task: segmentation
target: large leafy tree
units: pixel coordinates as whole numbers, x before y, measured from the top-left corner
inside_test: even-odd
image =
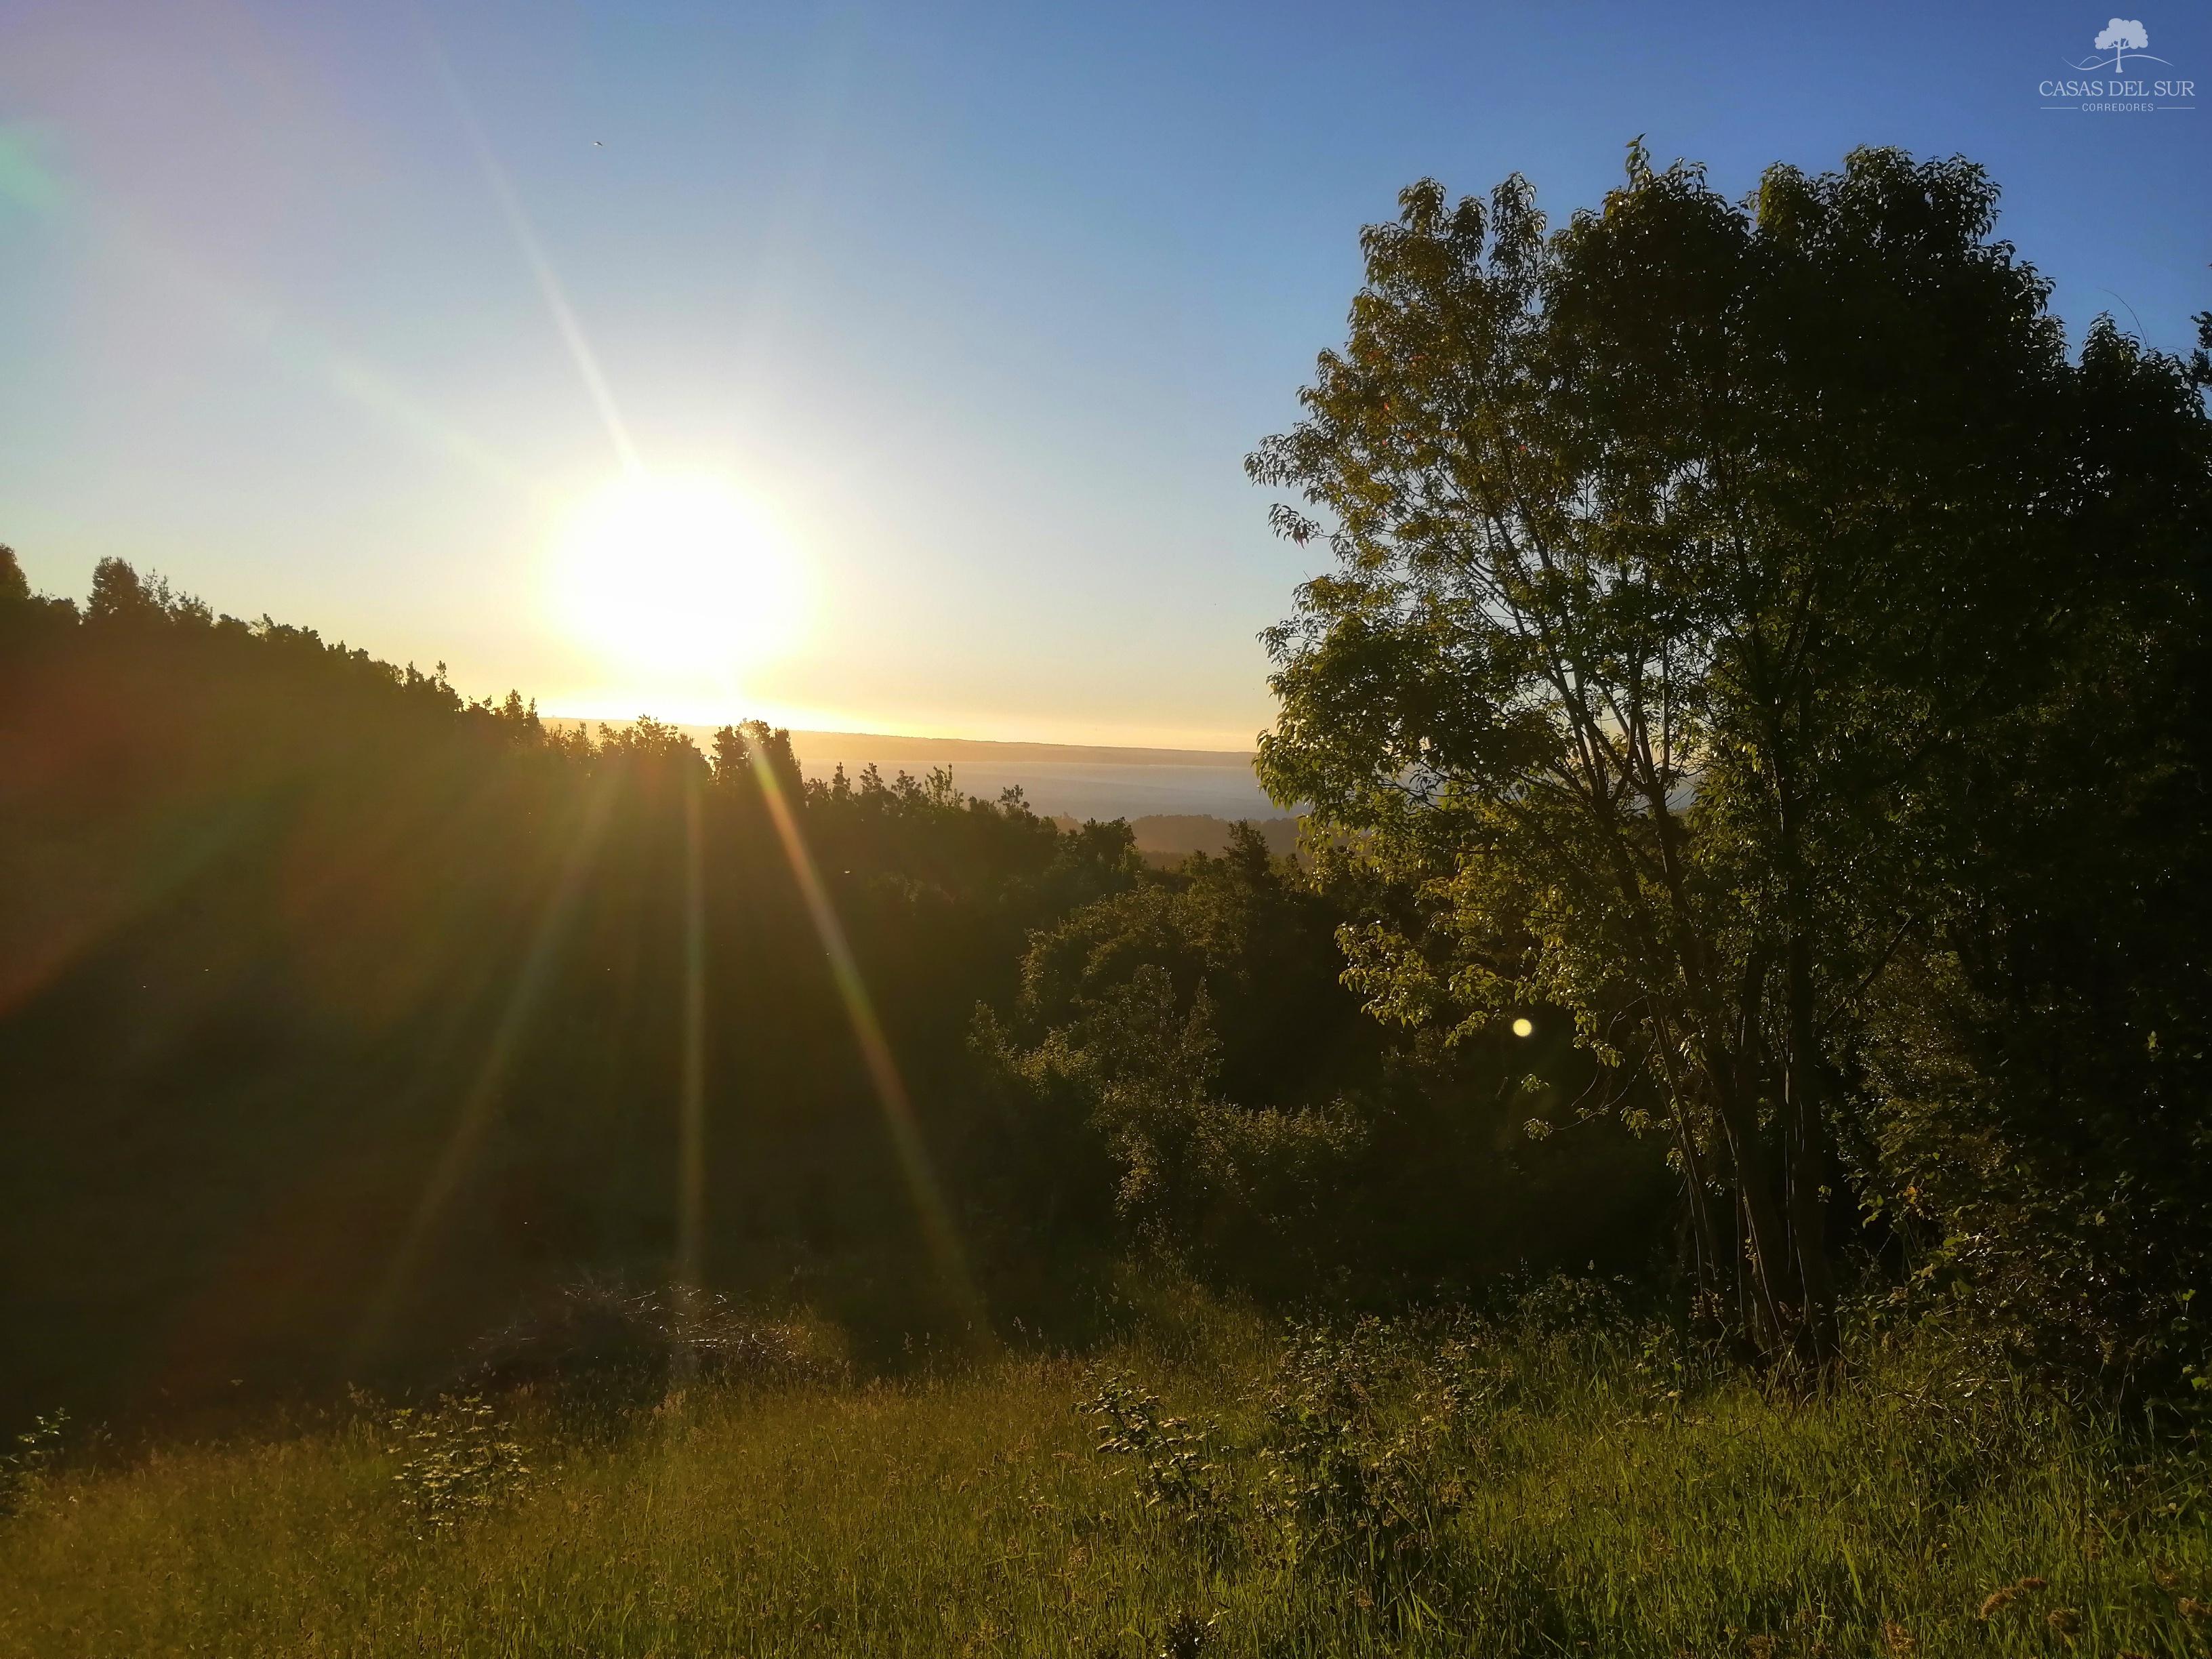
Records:
[[[2045,308],[2046,284],[1992,234],[1996,191],[1976,166],[1862,149],[1826,176],[1776,167],[1746,203],[1723,198],[1692,166],[1656,170],[1633,145],[1625,185],[1553,232],[1516,176],[1480,204],[1425,181],[1403,192],[1398,222],[1370,228],[1346,348],[1322,355],[1299,423],[1251,458],[1254,477],[1304,496],[1275,520],[1294,540],[1328,537],[1336,565],[1300,589],[1297,615],[1270,633],[1281,718],[1262,744],[1261,772],[1278,799],[1306,800],[1425,889],[1431,926],[1346,930],[1352,976],[1384,1016],[1472,1029],[1527,1004],[1560,1006],[1623,1079],[1622,1103],[1655,1097],[1684,1181],[1706,1307],[1765,1352],[1824,1352],[1832,1300],[1827,1221],[1843,1145],[1863,1140],[1844,1112],[1864,1000],[1968,862],[1957,827],[1977,749],[2009,714],[2054,695],[2096,575],[2088,545],[2127,467],[2095,435],[2115,397],[2170,407],[2183,370],[2100,331],[2078,364]]]

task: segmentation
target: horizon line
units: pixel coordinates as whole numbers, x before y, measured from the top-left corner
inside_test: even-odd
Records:
[[[1104,751],[1123,754],[1164,754],[1199,757],[1226,763],[1250,763],[1256,757],[1256,747],[1216,747],[1190,743],[1081,740],[1061,738],[980,737],[963,733],[871,729],[860,726],[803,724],[793,720],[770,718],[760,715],[771,728],[788,731],[793,736],[902,744],[951,745],[997,750],[1039,749]],[[664,719],[644,709],[620,717],[549,708],[540,705],[540,718],[549,723],[622,727],[641,718]],[[738,721],[667,719],[665,722],[685,734],[710,734]]]

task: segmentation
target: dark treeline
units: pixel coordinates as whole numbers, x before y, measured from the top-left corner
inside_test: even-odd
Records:
[[[1620,1136],[1565,1224],[1539,1222],[1547,1150],[1521,1139],[1527,1054],[1435,1054],[1368,1020],[1338,978],[1333,902],[1249,836],[1230,858],[1148,872],[1121,823],[1060,829],[1015,800],[965,799],[945,774],[804,783],[785,736],[758,726],[723,731],[710,755],[653,720],[589,735],[548,729],[521,699],[470,703],[436,673],[397,669],[290,626],[227,618],[111,559],[83,605],[33,596],[10,553],[0,557],[0,1384],[12,1416],[47,1407],[149,1414],[366,1378],[434,1378],[477,1338],[555,1288],[594,1274],[648,1287],[684,1271],[731,1293],[811,1299],[874,1342],[1054,1310],[1102,1251],[1147,1240],[1279,1289],[1457,1278],[1528,1256],[1580,1260],[1634,1236],[1615,1203],[1657,1196]],[[686,1222],[685,1121],[700,1125],[696,1229]],[[897,1081],[890,1104],[862,1034],[879,1030]],[[1174,1052],[1135,1024],[1157,1015],[1175,1025]],[[1119,1083],[1140,1073],[1166,1093],[1140,1103]],[[1557,1041],[1541,1046],[1565,1078],[1577,1061]],[[945,1217],[954,1258],[919,1218]],[[900,1153],[909,1109],[920,1157]]]

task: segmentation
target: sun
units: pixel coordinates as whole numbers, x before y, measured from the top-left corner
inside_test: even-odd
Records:
[[[615,481],[587,498],[573,512],[560,537],[556,555],[557,597],[567,624],[581,641],[627,668],[733,674],[783,656],[802,642],[809,597],[800,558],[773,519],[740,492],[714,477],[638,475]]]

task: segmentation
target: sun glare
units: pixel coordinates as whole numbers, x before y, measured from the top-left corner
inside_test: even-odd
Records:
[[[572,516],[558,544],[556,580],[567,623],[580,638],[627,667],[695,672],[743,671],[780,657],[798,645],[805,625],[808,594],[799,556],[772,519],[738,491],[712,478],[639,477],[617,481],[586,500]]]

